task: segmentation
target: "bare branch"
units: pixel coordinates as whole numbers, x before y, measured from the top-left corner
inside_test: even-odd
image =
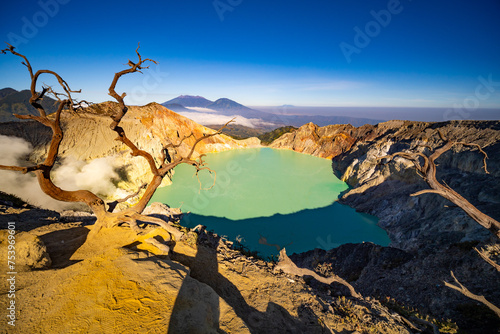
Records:
[[[195,173],[197,177],[199,184],[200,188],[199,191],[204,190],[208,190],[212,189],[215,185],[216,181],[216,172],[211,169],[207,167],[202,167],[204,168],[197,168],[196,173]],[[203,188],[202,185],[201,181],[199,177],[199,172],[203,170],[208,170],[211,175],[214,175],[212,184],[211,186],[207,188]]]
[[[437,166],[435,160],[456,145],[460,145],[476,147],[483,155],[483,163],[485,171],[487,172],[486,160],[487,156],[486,152],[477,144],[473,143],[446,141],[441,147],[437,148],[428,156],[419,152],[410,153],[406,152],[399,152],[386,156],[377,158],[377,160],[387,159],[389,162],[398,156],[407,159],[413,163],[431,189],[419,191],[410,196],[416,196],[428,193],[438,194],[455,204],[467,213],[473,219],[482,226],[487,229],[500,239],[500,222],[485,214],[478,209],[458,193],[444,183],[439,182],[436,177],[436,170]],[[447,140],[443,133],[438,129],[438,134],[442,140]],[[424,160],[424,166],[421,167],[418,161],[419,157]]]
[[[39,184],[42,190],[51,197],[57,200],[69,202],[82,202],[87,204],[94,212],[98,218],[105,213],[104,202],[97,196],[91,192],[86,190],[70,191],[65,191],[54,184],[51,179],[50,173],[53,167],[59,152],[59,147],[63,137],[63,134],[60,123],[60,116],[63,109],[68,105],[71,109],[72,104],[71,93],[76,91],[71,90],[68,84],[56,72],[49,70],[38,70],[34,75],[31,65],[26,56],[16,52],[14,47],[8,44],[9,48],[2,50],[2,54],[10,53],[23,59],[23,63],[28,69],[31,80],[31,85],[30,89],[31,93],[30,104],[39,112],[39,116],[27,116],[15,115],[21,119],[33,119],[52,129],[52,136],[46,158],[43,164],[34,167],[11,169],[23,172],[31,171],[35,173]],[[68,96],[67,99],[59,101],[59,105],[54,119],[48,118],[44,109],[38,101],[48,92],[48,88],[43,88],[41,93],[36,92],[37,79],[43,74],[48,74],[54,76]]]
[[[220,129],[213,133],[209,134],[205,134],[201,137],[197,139],[193,145],[189,154],[188,154],[186,158],[190,160],[192,156],[198,143],[199,143],[204,140],[217,135],[221,134],[223,129],[227,127],[230,123],[234,122],[235,118],[233,118],[222,126]]]
[[[136,192],[125,197],[120,199],[118,199],[112,202],[108,203],[108,212],[113,212],[116,207],[119,203],[122,203],[138,195],[142,189],[146,188],[147,184],[148,183],[143,183],[137,190]]]
[[[483,296],[474,294],[468,290],[465,286],[461,284],[455,276],[453,272],[451,270],[451,274],[457,285],[444,281],[445,286],[446,286],[459,292],[465,296],[472,299],[477,301],[483,304],[492,310],[500,319],[500,308],[499,308],[490,302]]]
[[[194,137],[194,133],[192,132],[190,132],[190,134],[186,136],[182,136],[184,137],[178,142],[180,143],[176,144],[170,143],[164,147],[164,149],[173,148],[177,148],[181,146],[184,141],[185,140],[191,137]]]
[[[24,174],[40,169],[41,169],[41,166],[39,165],[27,167],[13,166],[8,166],[0,165],[0,170],[4,170],[19,171],[23,173]]]
[[[441,191],[432,189],[426,189],[410,194],[411,197],[417,196],[428,193],[432,193],[440,195],[444,195],[443,194]]]
[[[158,169],[152,155],[145,151],[140,149],[128,139],[123,128],[119,126],[122,119],[128,111],[128,107],[125,105],[124,98],[126,94],[119,95],[115,89],[118,82],[121,77],[127,74],[137,72],[141,69],[146,67],[140,67],[145,62],[152,62],[158,64],[154,60],[148,59],[143,60],[139,52],[139,45],[136,50],[139,61],[135,63],[128,61],[129,68],[116,73],[112,82],[109,88],[109,95],[116,99],[120,107],[119,111],[111,117],[113,121],[109,127],[119,135],[117,139],[130,148],[132,152],[132,156],[141,156],[146,159],[150,167],[150,169],[153,175],[159,175]]]
[[[488,156],[481,146],[475,143],[456,142],[456,144],[460,144],[460,145],[476,147],[483,155],[483,169],[484,169],[486,174],[489,174],[489,170],[488,172],[487,167],[486,159],[488,159]]]
[[[475,246],[474,249],[481,257],[484,260],[492,266],[498,271],[500,272],[500,265],[495,262],[492,260],[490,258],[485,250],[481,248],[481,250],[478,250]]]
[[[419,172],[425,175],[427,171],[429,163],[428,157],[422,153],[420,152],[397,152],[390,155],[385,156],[377,158],[377,160],[387,160],[386,163],[387,163],[391,162],[394,158],[399,157],[406,159],[412,162],[416,168]],[[424,165],[422,166],[419,161],[419,158],[422,158],[424,161]]]
[[[361,295],[357,293],[353,287],[349,283],[338,276],[333,274],[332,276],[327,278],[319,275],[315,272],[309,269],[301,268],[297,267],[291,260],[287,255],[284,247],[280,252],[279,261],[274,270],[275,271],[280,270],[286,273],[293,275],[302,277],[305,276],[311,276],[320,282],[329,285],[334,282],[340,283],[348,288],[352,296],[356,298],[361,298]]]
[[[120,78],[126,74],[138,72],[149,67],[147,63],[157,63],[152,59],[143,59],[139,51],[139,44],[135,51],[138,59],[137,61],[128,61],[125,69],[115,74],[109,88],[109,94],[119,103],[119,109],[111,118],[110,128],[118,135],[117,139],[129,148],[132,156],[142,156],[148,163],[153,176],[149,183],[141,186],[137,192],[126,197],[109,203],[107,209],[103,200],[93,193],[85,190],[71,191],[65,191],[54,184],[51,179],[51,172],[59,153],[59,148],[63,138],[63,131],[61,125],[61,115],[64,109],[73,112],[91,104],[85,101],[74,101],[72,94],[80,91],[72,90],[66,81],[56,72],[49,70],[39,70],[34,72],[29,61],[24,55],[17,53],[12,45],[8,45],[8,48],[1,50],[2,54],[10,53],[23,59],[22,64],[27,67],[31,80],[30,90],[31,90],[30,104],[38,111],[38,115],[15,115],[21,119],[32,119],[52,129],[52,136],[45,161],[40,165],[28,167],[0,165],[0,169],[26,173],[35,172],[42,191],[57,200],[71,202],[82,202],[88,205],[96,215],[97,220],[88,238],[93,238],[102,228],[110,228],[118,224],[125,223],[138,233],[142,230],[138,226],[138,221],[159,225],[179,240],[184,234],[163,220],[157,218],[141,215],[144,209],[168,172],[179,164],[184,163],[194,166],[197,174],[204,169],[213,172],[206,166],[202,155],[197,159],[192,159],[197,144],[206,139],[219,134],[232,120],[222,127],[219,131],[195,139],[187,156],[176,157],[173,161],[166,162],[169,147],[175,149],[181,146],[193,133],[180,139],[179,143],[166,145],[164,149],[160,169],[157,165],[152,155],[146,151],[137,147],[127,136],[120,124],[128,109],[124,101],[126,93],[118,94],[115,89]],[[59,92],[47,85],[43,86],[41,92],[36,93],[37,80],[44,75],[55,77],[63,91]],[[58,106],[57,111],[49,118],[40,102],[48,93],[57,100]],[[117,213],[113,212],[117,204],[138,195],[145,187],[145,190],[141,198],[132,206]]]
[[[29,61],[28,61],[27,57],[23,55],[18,53],[15,51],[15,47],[8,43],[6,43],[9,47],[5,49],[1,50],[2,54],[6,54],[7,52],[7,51],[11,53],[24,59],[25,60],[21,63],[27,67],[30,74],[30,78],[33,78],[33,73],[32,68]]]
[[[441,129],[437,129],[438,134],[441,139],[443,142],[447,142],[448,140],[446,136],[442,133]]]

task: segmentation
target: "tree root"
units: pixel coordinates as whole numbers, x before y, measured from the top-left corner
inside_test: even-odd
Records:
[[[87,237],[89,241],[97,237],[100,231],[103,229],[116,227],[122,224],[127,224],[131,229],[139,238],[137,241],[147,243],[154,246],[164,253],[169,254],[171,250],[171,247],[159,241],[153,237],[147,238],[143,237],[148,235],[145,229],[139,226],[139,222],[143,222],[149,224],[153,224],[158,226],[169,233],[168,241],[173,239],[176,241],[180,241],[185,238],[185,234],[169,223],[159,218],[149,216],[135,213],[118,215],[113,219],[97,220]]]
[[[175,239],[177,241],[179,241],[183,239],[184,235],[184,233],[176,228],[170,224],[159,218],[143,215],[139,214],[135,214],[130,217],[136,221],[140,221],[157,225],[161,227],[171,234]]]
[[[161,251],[167,254],[167,255],[170,254],[170,248],[169,246],[165,244],[160,242],[154,238],[147,238],[149,239],[145,239],[144,242],[148,243],[154,246],[160,250]]]

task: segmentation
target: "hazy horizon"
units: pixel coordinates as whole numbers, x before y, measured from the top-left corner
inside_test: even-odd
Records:
[[[58,72],[74,90],[83,90],[76,98],[97,102],[109,100],[107,91],[115,73],[124,69],[128,60],[137,61],[135,51],[139,42],[141,56],[158,61],[142,74],[130,75],[120,81],[117,90],[127,93],[126,102],[132,105],[143,105],[153,101],[161,103],[182,94],[201,95],[209,99],[226,96],[245,105],[276,105],[441,108],[460,108],[470,111],[485,108],[500,108],[500,19],[500,3],[496,0],[482,0],[478,2],[389,0],[360,1],[262,1],[174,1],[142,3],[148,15],[137,15],[135,2],[124,0],[119,3],[90,0],[84,2],[53,0],[33,2],[30,7],[21,2],[5,2],[0,13],[0,36],[28,58],[35,69],[49,69]],[[18,57],[0,54],[0,86],[21,90],[29,87],[29,75]],[[46,75],[39,81],[57,87],[57,83]],[[93,22],[83,26],[77,22]]]
[[[309,116],[341,116],[382,120],[408,120],[413,121],[436,122],[455,120],[500,120],[500,108],[479,108],[473,111],[469,111],[462,109],[447,108],[417,107],[366,107],[362,106],[358,107],[354,106],[350,107],[324,106],[323,107],[307,106],[249,106],[250,108],[275,114]]]

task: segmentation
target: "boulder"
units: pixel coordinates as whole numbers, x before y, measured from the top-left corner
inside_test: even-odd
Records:
[[[13,259],[15,271],[26,271],[37,269],[46,269],[50,267],[52,263],[50,256],[44,243],[39,237],[27,232],[20,232],[13,235],[16,237],[10,240],[15,240],[14,246],[15,255],[14,253],[15,259]],[[0,230],[0,247],[2,255],[2,259],[7,259],[9,242],[9,230]]]

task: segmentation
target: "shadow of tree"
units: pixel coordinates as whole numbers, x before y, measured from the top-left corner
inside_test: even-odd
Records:
[[[50,232],[40,236],[40,238],[44,243],[51,258],[52,262],[51,268],[55,269],[58,268],[64,268],[81,261],[79,260],[69,260],[72,256],[86,241],[89,229],[85,227],[76,227],[67,229]]]
[[[298,308],[298,318],[293,316],[283,307],[273,301],[269,301],[265,311],[260,311],[255,307],[250,305],[235,284],[219,272],[219,268],[216,249],[199,244],[195,257],[191,257],[181,254],[172,253],[172,259],[190,267],[190,276],[195,279],[210,286],[225,302],[233,308],[238,317],[244,321],[251,333],[330,333],[331,331],[324,326],[310,308],[304,305]],[[178,329],[180,325],[190,321],[184,318],[180,312],[182,300],[188,297],[183,295],[190,293],[188,289],[184,288],[184,283],[176,299],[171,318],[168,333],[179,333]],[[220,308],[217,312],[217,316],[220,316]],[[218,244],[220,237],[215,238]],[[219,327],[219,332],[223,332]],[[192,332],[197,332],[195,328]]]

